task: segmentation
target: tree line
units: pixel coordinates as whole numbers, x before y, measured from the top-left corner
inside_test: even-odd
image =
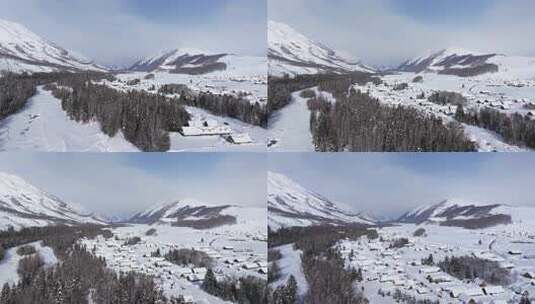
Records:
[[[206,110],[211,113],[218,116],[234,118],[249,124],[263,127],[267,127],[268,115],[266,107],[257,101],[253,103],[246,99],[227,94],[214,94],[210,92],[199,92],[201,93],[190,95],[186,94],[182,94],[180,100],[182,104],[199,108]]]
[[[309,285],[309,289],[302,300],[306,303],[314,304],[318,303],[369,303],[360,290],[354,288],[354,284],[362,280],[362,273],[355,269],[346,269],[344,262],[335,246],[338,241],[344,239],[351,239],[355,240],[365,235],[371,239],[377,238],[377,230],[368,230],[368,226],[362,225],[332,226],[328,225],[317,226],[284,228],[275,231],[269,230],[269,239],[268,244],[270,248],[293,243],[295,247],[303,252],[301,257],[304,274]],[[283,299],[279,303],[296,303],[286,301],[285,299],[293,299],[291,289],[293,284],[290,280],[272,293],[274,299]],[[271,255],[273,259],[281,258],[274,250]]]
[[[402,152],[415,151],[419,152],[452,151],[475,151],[475,144],[466,138],[462,125],[453,123],[445,124],[441,119],[434,116],[425,114],[414,108],[399,106],[394,107],[381,104],[378,99],[373,98],[367,94],[351,89],[348,95],[336,94],[337,102],[332,104],[320,97],[308,104],[311,111],[310,126],[316,150],[323,152],[347,151],[358,152],[369,151],[392,152]]]
[[[34,80],[11,73],[7,73],[0,77],[0,121],[10,115],[15,113],[24,107],[28,99],[36,94],[36,83]]]
[[[437,264],[441,269],[443,271],[461,280],[473,280],[477,278],[481,279],[488,283],[495,285],[501,285],[503,286],[509,284],[511,281],[510,271],[508,269],[502,268],[498,262],[478,258],[470,256],[463,256],[457,257],[453,256],[451,257],[447,257],[442,261]]]
[[[268,80],[268,100],[267,111],[269,116],[274,112],[283,108],[291,102],[291,94],[294,92],[318,86],[325,90],[333,85],[337,87],[337,90],[341,90],[347,92],[349,85],[358,83],[363,85],[368,82],[372,82],[377,84],[381,82],[381,79],[368,73],[360,72],[353,72],[355,73],[341,75],[333,74],[299,75],[292,78],[286,75],[285,77],[276,77],[270,76]]]
[[[219,281],[210,267],[207,272],[201,287],[205,292],[220,298],[226,301],[229,301],[241,304],[262,304],[273,303],[268,300],[268,289],[266,280],[252,276],[249,276],[237,279],[226,277]]]
[[[57,82],[58,86],[49,86],[55,96],[62,101],[62,107],[73,120],[84,123],[93,120],[100,122],[102,132],[113,137],[120,131],[124,134],[125,138],[143,151],[167,151],[170,147],[169,132],[177,132],[189,122],[190,115],[176,99],[169,99],[164,96],[137,91],[122,92],[104,85],[94,84],[89,77],[74,75],[72,77],[63,79]]]
[[[463,106],[459,104],[455,115],[455,119],[461,122],[483,128],[498,133],[504,140],[504,141],[510,144],[535,148],[535,121],[529,116],[518,113],[514,113],[509,115],[488,107],[485,107],[479,110],[473,110],[465,112]]]

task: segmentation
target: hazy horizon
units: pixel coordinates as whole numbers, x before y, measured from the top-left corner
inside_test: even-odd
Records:
[[[499,203],[517,206],[535,206],[535,201],[530,187],[535,179],[535,155],[525,154],[476,154],[443,153],[423,154],[413,153],[389,154],[361,153],[315,154],[297,153],[295,154],[270,154],[268,158],[268,169],[285,175],[307,188],[320,194],[339,204],[342,208],[355,212],[362,212],[381,217],[395,218],[419,206],[439,203],[445,199],[464,200],[482,203]]]
[[[503,1],[493,0],[476,0],[472,1],[450,0],[427,1],[423,0],[343,0],[334,2],[325,0],[295,0],[290,2],[282,0],[271,0],[268,5],[269,19],[286,23],[305,35],[334,49],[347,53],[366,64],[377,66],[396,66],[409,59],[449,47],[462,48],[476,52],[499,53],[522,56],[535,56],[535,46],[529,38],[535,36],[535,19],[531,18],[531,13],[535,8],[535,2],[524,0]]]
[[[264,207],[266,196],[266,156],[254,153],[235,153],[231,154],[221,153],[208,154],[202,153],[173,153],[169,154],[151,153],[14,153],[4,152],[0,162],[0,171],[16,175],[38,188],[82,208],[85,212],[92,212],[105,216],[121,216],[130,215],[154,206],[171,203],[181,199],[194,199],[213,204],[230,204],[243,206]]]

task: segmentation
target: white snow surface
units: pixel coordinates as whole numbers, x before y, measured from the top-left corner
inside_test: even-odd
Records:
[[[33,246],[36,250],[37,253],[41,258],[44,263],[44,267],[49,267],[54,265],[58,263],[58,260],[54,253],[52,248],[45,246],[43,246],[41,241],[38,241],[27,244],[11,248],[6,251],[4,259],[0,261],[0,285],[3,286],[6,282],[10,285],[17,284],[20,278],[18,274],[17,269],[19,265],[19,261],[24,257],[17,254],[17,251],[19,247],[27,245]]]
[[[83,223],[104,224],[102,221],[90,215],[84,215],[74,207],[56,197],[45,192],[39,189],[17,176],[10,174],[0,172],[0,230],[5,230],[11,226],[17,229],[24,227],[41,226],[45,226],[64,221],[71,223]]]
[[[526,228],[530,227],[531,228],[535,226],[535,208],[532,207],[516,206],[509,205],[497,202],[482,202],[459,199],[451,199],[432,205],[424,205],[416,208],[406,215],[410,217],[421,215],[429,211],[429,219],[432,221],[442,221],[440,214],[451,208],[468,207],[475,207],[496,206],[489,211],[488,215],[500,214],[512,216],[511,217],[513,224],[521,224],[526,225]],[[477,218],[473,216],[466,216],[463,214],[458,214],[450,218],[453,219],[462,219]],[[468,209],[464,211],[464,213],[468,212]]]
[[[282,257],[280,260],[276,261],[280,269],[280,278],[276,281],[270,284],[270,285],[274,290],[279,286],[286,284],[290,276],[293,275],[296,280],[297,284],[297,295],[301,297],[305,295],[309,288],[309,286],[303,271],[301,257],[302,251],[294,248],[294,244],[290,244],[272,248],[273,250],[277,250],[281,253]]]
[[[165,211],[160,215],[160,219],[156,224],[167,225],[172,221],[171,216],[182,210],[186,210],[201,207],[214,207],[229,206],[220,212],[221,215],[228,215],[236,217],[236,224],[218,227],[212,229],[221,229],[227,231],[233,231],[254,233],[260,235],[267,233],[267,224],[266,209],[261,207],[240,206],[231,204],[217,204],[206,202],[191,198],[186,198],[169,204],[161,204],[150,208],[137,214],[140,217],[152,216],[163,210]],[[191,220],[198,220],[205,219],[205,217],[192,214],[186,219]]]
[[[0,70],[6,70],[14,72],[47,72],[67,69],[68,70],[84,70],[105,71],[105,68],[96,65],[81,56],[68,51],[51,42],[44,39],[20,24],[6,20],[0,19]]]
[[[339,208],[337,204],[318,194],[305,188],[284,175],[270,171],[268,174],[268,208],[275,209],[270,211],[268,215],[268,221],[270,228],[276,230],[283,227],[302,226],[308,226],[325,222],[333,224],[344,223],[348,223],[373,224],[373,221],[357,214],[352,214]]]
[[[335,72],[339,73],[357,71],[370,72],[374,72],[373,68],[366,66],[356,60],[342,56],[337,52],[317,42],[313,41],[286,24],[270,20],[268,23],[268,40],[269,48],[268,53],[270,58],[269,63],[269,74],[275,76],[282,76],[286,74],[292,76],[300,74],[313,74],[329,72]]]
[[[37,151],[44,152],[48,151],[59,152],[129,152],[140,151],[135,146],[126,140],[120,131],[114,137],[110,137],[102,132],[98,122],[80,123],[70,119],[61,107],[61,101],[53,96],[50,92],[38,87],[37,94],[28,100],[24,108],[20,111],[9,116],[0,122],[0,151]]]

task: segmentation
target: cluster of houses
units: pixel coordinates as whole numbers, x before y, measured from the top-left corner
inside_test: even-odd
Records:
[[[448,244],[431,243],[424,240],[407,237],[408,243],[402,247],[395,248],[391,246],[393,240],[400,237],[380,232],[380,238],[376,240],[363,239],[356,241],[345,240],[338,244],[338,250],[345,260],[348,267],[361,270],[363,274],[363,283],[366,290],[378,290],[385,295],[393,295],[398,290],[419,300],[427,300],[451,303],[468,303],[473,300],[477,303],[508,303],[512,300],[517,300],[526,292],[535,296],[535,263],[529,272],[525,267],[515,268],[515,258],[525,258],[524,252],[514,249],[509,249],[504,257],[493,252],[481,250],[471,250]],[[447,256],[471,255],[479,258],[498,262],[502,266],[522,275],[520,279],[516,279],[512,286],[503,286],[491,285],[479,279],[469,280],[460,280],[443,271],[433,264],[427,265],[422,264],[423,260],[432,254],[435,262],[439,262]]]
[[[457,109],[457,105],[439,105],[428,101],[427,99],[430,95],[440,90],[432,89],[428,89],[418,84],[408,84],[407,88],[403,90],[398,90],[392,89],[403,82],[398,80],[391,84],[383,83],[376,85],[370,82],[362,86],[357,85],[355,88],[367,93],[379,99],[386,104],[416,106],[421,109],[435,115],[454,116]],[[513,98],[503,93],[493,92],[489,90],[480,90],[475,92],[471,89],[474,87],[471,83],[463,84],[459,90],[467,100],[467,107],[483,108],[486,107],[508,112],[512,111],[535,118],[535,110],[527,109],[524,107],[533,104],[528,98]],[[471,79],[467,79],[468,82],[479,82],[479,80]]]
[[[204,267],[177,265],[167,260],[163,257],[169,250],[184,248],[176,244],[160,242],[154,242],[142,240],[135,245],[125,245],[126,238],[117,237],[106,239],[100,236],[93,239],[83,239],[82,243],[96,255],[106,258],[107,266],[119,272],[126,272],[133,271],[154,277],[163,286],[167,286],[171,289],[176,289],[180,295],[186,295],[186,300],[192,298],[185,290],[184,286],[197,288],[204,279],[208,269]],[[229,245],[221,247],[203,246],[196,246],[188,248],[198,251],[202,251],[212,259],[213,263],[212,269],[217,279],[222,279],[229,276],[240,277],[249,275],[258,276],[263,278],[267,275],[268,267],[265,254],[254,252],[250,249],[235,248]],[[152,254],[157,251],[161,252],[159,256]]]

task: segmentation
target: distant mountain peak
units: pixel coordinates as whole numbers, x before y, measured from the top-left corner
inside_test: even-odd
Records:
[[[15,72],[32,72],[69,71],[83,71],[87,70],[98,71],[105,71],[106,69],[93,63],[93,62],[78,54],[67,50],[41,37],[30,30],[23,25],[15,22],[0,19],[0,70],[5,70]]]
[[[85,214],[77,208],[53,195],[47,193],[32,185],[20,177],[12,174],[0,172],[0,231],[11,226],[15,228],[38,226],[54,225],[61,224],[72,225],[89,223],[94,224],[106,224],[102,219],[91,214]]]
[[[404,62],[396,69],[400,71],[420,73],[423,72],[432,72],[442,74],[448,74],[460,76],[475,76],[486,73],[497,72],[500,67],[489,60],[497,56],[497,53],[486,53],[476,52],[458,47],[451,47],[435,51],[430,51],[423,55]]]
[[[326,224],[340,225],[341,224],[364,224],[371,225],[375,222],[367,217],[342,210],[335,203],[315,192],[308,190],[293,180],[282,174],[274,172],[268,172],[268,223],[271,229],[278,229],[282,227],[303,226]]]
[[[333,50],[322,43],[317,42],[310,39],[287,24],[270,20],[268,23],[268,55],[271,75],[280,76],[284,74],[294,75],[303,74],[334,73],[348,73],[356,71],[371,73],[376,71],[372,68],[367,66],[358,61],[341,54],[341,52]]]

